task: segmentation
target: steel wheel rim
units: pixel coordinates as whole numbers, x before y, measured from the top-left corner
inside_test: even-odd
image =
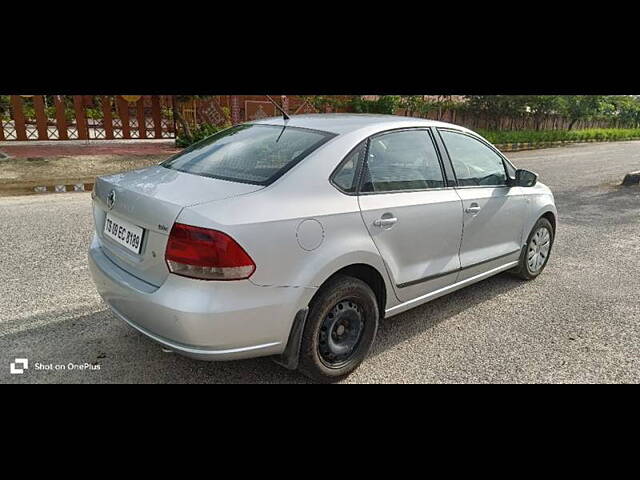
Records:
[[[531,273],[536,273],[542,269],[548,258],[551,245],[551,235],[549,231],[546,227],[541,227],[536,231],[532,237],[527,250],[527,265]]]
[[[363,335],[365,322],[363,307],[353,300],[342,300],[335,305],[323,320],[318,336],[318,350],[322,362],[330,368],[339,368],[349,361],[357,350]]]

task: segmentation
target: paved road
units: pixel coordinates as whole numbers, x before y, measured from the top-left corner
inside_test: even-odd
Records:
[[[561,216],[557,241],[548,269],[535,282],[521,282],[505,273],[384,322],[370,357],[347,382],[640,382],[640,267],[640,187],[625,189],[616,187],[625,172],[640,169],[640,141],[608,144],[591,144],[510,154],[516,164],[539,172],[542,180],[554,189]],[[89,194],[62,194],[58,196],[0,198],[0,382],[305,382],[304,378],[263,359],[223,363],[200,362],[161,352],[159,347],[113,317],[100,302],[89,277],[84,254],[92,232]],[[45,365],[93,364],[100,369],[33,370],[35,361]],[[9,375],[9,362],[18,357],[29,357],[30,367],[23,376]]]

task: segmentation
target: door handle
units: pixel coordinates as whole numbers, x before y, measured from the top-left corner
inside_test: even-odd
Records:
[[[397,223],[398,219],[394,217],[386,217],[378,219],[377,219],[373,221],[374,226],[381,227],[386,227],[391,226]]]
[[[476,214],[480,212],[481,211],[481,207],[476,203],[472,203],[465,211],[466,213],[471,214]]]

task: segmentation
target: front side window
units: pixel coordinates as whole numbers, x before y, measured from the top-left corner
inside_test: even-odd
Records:
[[[507,179],[504,164],[502,158],[490,148],[481,142],[465,134],[447,130],[441,130],[440,132],[452,162],[459,186],[501,186],[506,185]]]
[[[229,128],[193,145],[177,155],[162,163],[164,167],[192,174],[233,181],[256,184],[269,184],[324,143],[333,137],[332,133],[293,127],[283,127],[279,126],[243,124]]]
[[[429,132],[425,130],[407,130],[379,135],[371,139],[364,172],[362,192],[380,192],[410,190],[415,190],[444,187],[444,180],[438,156]]]

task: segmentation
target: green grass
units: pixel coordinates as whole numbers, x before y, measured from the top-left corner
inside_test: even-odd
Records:
[[[532,131],[528,130],[518,131],[498,131],[478,130],[479,133],[492,143],[496,144],[519,143],[535,143],[565,141],[586,141],[590,140],[605,141],[619,141],[640,138],[640,129],[604,129],[597,129],[573,130],[572,131],[556,130]]]

